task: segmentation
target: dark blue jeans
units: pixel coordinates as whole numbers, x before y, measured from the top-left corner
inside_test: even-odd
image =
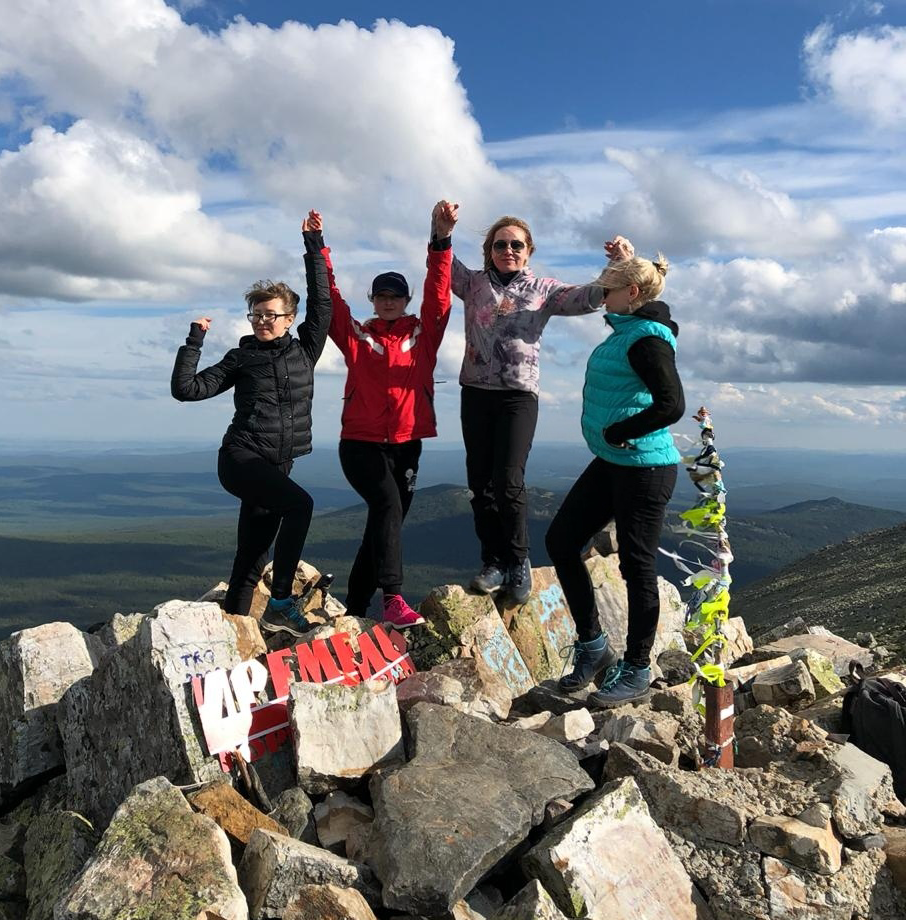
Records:
[[[667,505],[676,483],[677,466],[639,467],[621,466],[595,458],[574,484],[552,522],[546,536],[546,546],[576,625],[579,639],[586,642],[600,632],[592,583],[581,556],[592,537],[613,519],[616,525],[621,575],[626,583],[628,596],[628,632],[624,657],[627,662],[642,667],[648,666],[659,617],[659,599],[657,587],[656,555]]]

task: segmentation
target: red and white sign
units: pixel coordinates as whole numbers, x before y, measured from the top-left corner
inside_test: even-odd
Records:
[[[287,707],[290,683],[294,681],[354,685],[365,679],[385,679],[398,683],[415,673],[416,669],[406,650],[406,639],[400,632],[378,625],[357,637],[358,654],[352,649],[349,633],[337,633],[327,639],[318,639],[268,653],[260,659],[244,661],[228,671],[220,668],[192,678],[193,695],[200,717],[209,754],[218,756],[224,771],[230,771],[230,754],[237,749],[247,761],[254,761],[269,751],[276,751],[289,737]],[[267,702],[259,702],[259,694],[266,691],[268,698]]]

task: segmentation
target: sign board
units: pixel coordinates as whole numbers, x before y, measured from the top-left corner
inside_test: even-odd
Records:
[[[405,637],[399,631],[377,625],[357,637],[358,653],[351,647],[349,633],[337,633],[329,637],[270,652],[259,658],[242,662],[229,670],[219,668],[192,678],[192,687],[209,754],[218,757],[224,771],[229,772],[232,751],[238,750],[246,760],[253,761],[280,748],[289,737],[287,703],[290,682],[339,683],[351,686],[367,679],[385,679],[398,683],[415,673],[416,669],[408,653]]]

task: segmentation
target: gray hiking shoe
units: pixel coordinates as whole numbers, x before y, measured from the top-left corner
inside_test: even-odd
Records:
[[[479,592],[485,594],[490,594],[495,592],[501,588],[505,582],[505,577],[503,572],[497,564],[491,563],[487,563],[477,575],[473,577],[470,583],[470,587]]]

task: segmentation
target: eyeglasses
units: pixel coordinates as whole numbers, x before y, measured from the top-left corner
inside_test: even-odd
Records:
[[[275,313],[271,312],[263,313],[253,313],[249,312],[247,316],[248,321],[253,324],[257,323],[272,324],[275,322],[278,317],[282,317],[294,315],[290,313]]]
[[[497,240],[492,243],[493,250],[497,252],[505,252],[508,248],[516,253],[520,252],[526,248],[526,242],[516,239],[514,240]]]

